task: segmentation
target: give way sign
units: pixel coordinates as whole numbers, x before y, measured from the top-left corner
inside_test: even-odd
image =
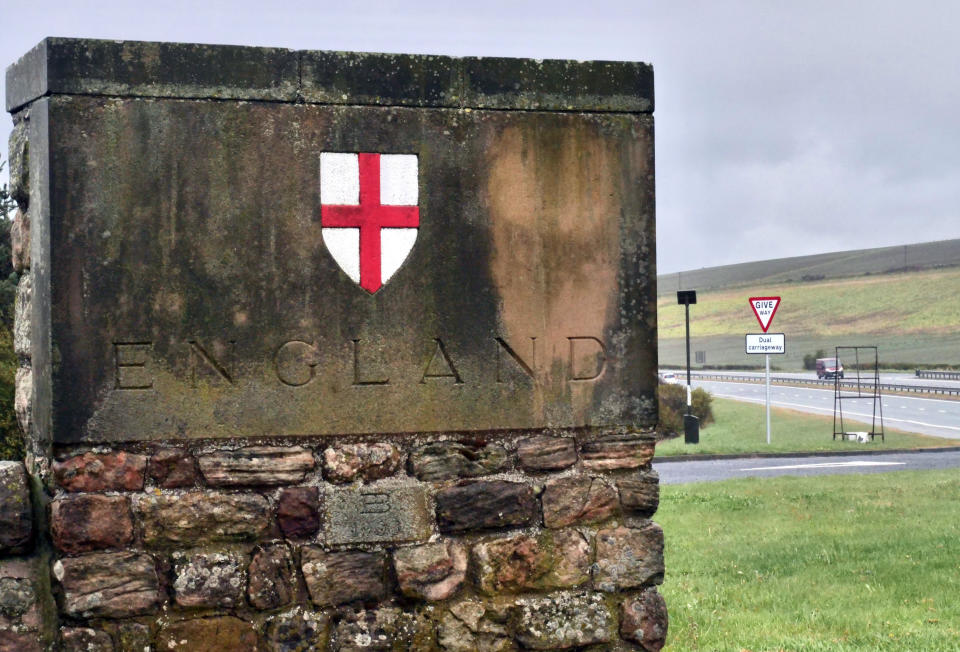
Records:
[[[749,298],[749,302],[754,313],[764,333],[766,333],[769,327],[781,301],[781,297],[753,297]]]

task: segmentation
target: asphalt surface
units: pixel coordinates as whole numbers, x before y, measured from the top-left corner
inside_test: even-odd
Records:
[[[880,377],[881,384],[895,384],[922,387],[953,387],[960,388],[960,380],[931,379],[917,378],[914,373],[900,372],[881,372]],[[720,371],[697,370],[698,375],[711,375],[742,376],[754,378],[763,375],[763,371]],[[771,378],[801,378],[809,380],[817,380],[816,372],[771,372]],[[675,373],[678,379],[685,383],[685,372],[680,370],[670,370],[671,373]],[[861,374],[861,378],[865,381],[873,382],[874,375],[869,371]],[[849,370],[844,380],[855,380]]]
[[[790,457],[747,457],[694,461],[668,460],[654,460],[654,468],[659,474],[661,484],[677,484],[699,482],[710,482],[736,478],[766,478],[786,475],[797,476],[828,475],[857,473],[864,474],[909,470],[934,470],[960,467],[960,450],[874,454],[861,456],[833,455]]]
[[[960,401],[897,395],[882,395],[883,427],[960,440]],[[832,389],[820,389],[775,385],[771,385],[771,402],[773,406],[832,416],[834,412],[834,393]],[[717,397],[755,403],[765,403],[765,386],[761,384],[694,380],[692,385],[704,388]],[[844,431],[865,430],[864,423],[869,424],[873,417],[874,402],[872,398],[843,401]],[[776,433],[775,419],[771,429]]]

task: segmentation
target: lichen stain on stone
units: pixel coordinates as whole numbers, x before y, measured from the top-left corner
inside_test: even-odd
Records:
[[[502,300],[501,317],[507,341],[518,344],[538,336],[537,365],[547,372],[545,394],[563,394],[569,375],[569,336],[603,337],[617,300],[618,283],[620,190],[618,182],[620,163],[616,143],[597,134],[591,125],[559,118],[549,124],[510,127],[499,132],[487,148],[491,155],[485,192],[489,205],[493,245],[491,273]],[[582,415],[593,397],[590,383],[578,383],[573,398],[575,407]]]

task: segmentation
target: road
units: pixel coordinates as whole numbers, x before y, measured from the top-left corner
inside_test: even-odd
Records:
[[[661,484],[678,484],[694,482],[709,482],[737,478],[755,477],[762,478],[786,475],[799,476],[844,474],[857,473],[861,474],[908,470],[934,470],[960,467],[960,450],[942,450],[927,452],[889,453],[849,456],[832,455],[797,457],[730,458],[714,460],[692,461],[667,461],[654,459],[654,468],[659,474]]]
[[[952,380],[917,378],[914,373],[898,372],[881,372],[879,381],[883,384],[896,384],[921,387],[925,386],[932,387],[951,387],[960,388],[960,380]],[[730,375],[754,377],[763,376],[763,371],[722,371],[696,370],[699,375]],[[817,380],[816,372],[771,372],[771,378],[802,378],[810,380]],[[872,372],[861,373],[861,379],[872,382],[873,378]],[[685,382],[685,372],[680,370],[671,370],[677,377]],[[853,376],[848,373],[843,380],[854,380]]]
[[[895,395],[882,395],[882,407],[885,427],[960,440],[960,401]],[[820,389],[775,385],[771,385],[771,402],[773,406],[820,414],[833,415],[834,407],[834,393],[832,389]],[[761,384],[693,380],[694,386],[703,388],[718,397],[756,403],[765,403],[765,387]],[[846,422],[848,418],[870,423],[873,408],[871,399],[844,400],[843,407],[846,430],[861,430],[858,426],[849,427]]]

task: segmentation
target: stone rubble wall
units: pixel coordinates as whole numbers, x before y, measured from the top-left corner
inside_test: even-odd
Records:
[[[654,450],[652,433],[580,442],[577,437],[544,435],[525,439],[355,442],[300,441],[293,445],[234,446],[219,443],[61,450],[52,470],[56,493],[50,505],[50,534],[57,553],[51,567],[60,614],[60,647],[67,650],[255,650],[372,650],[661,649],[666,633],[666,609],[656,587],[663,579],[663,531],[652,519],[659,500],[658,476],[649,466]]]

